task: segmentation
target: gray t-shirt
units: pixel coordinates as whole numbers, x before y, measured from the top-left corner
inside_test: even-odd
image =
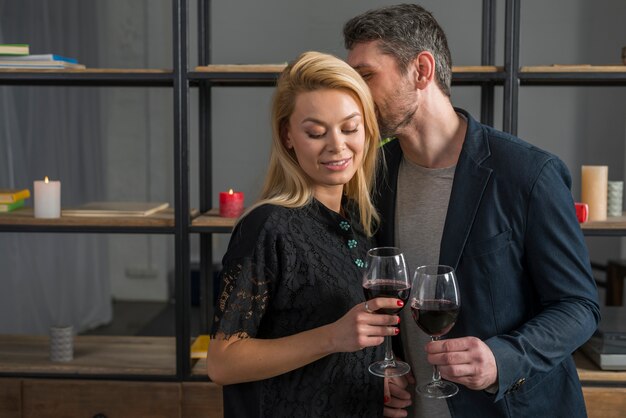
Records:
[[[411,273],[419,266],[429,264],[438,264],[441,240],[456,166],[439,169],[430,169],[419,166],[404,158],[399,166],[395,221],[395,230],[396,244],[403,252]],[[410,364],[418,385],[426,384],[432,377],[432,366],[427,362],[424,347],[431,339],[416,324],[411,315],[410,309],[407,307],[401,311],[401,335],[403,341],[405,360]],[[413,404],[409,410],[409,417],[449,418],[450,414],[446,401],[426,398],[416,393],[411,386]]]

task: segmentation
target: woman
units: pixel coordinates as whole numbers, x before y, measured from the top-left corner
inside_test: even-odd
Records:
[[[383,410],[383,380],[368,373],[368,364],[385,356],[380,346],[384,336],[397,334],[398,316],[371,313],[383,307],[397,307],[401,300],[379,297],[365,304],[361,283],[365,257],[377,217],[369,196],[377,159],[378,129],[372,100],[366,85],[354,70],[336,57],[316,52],[306,52],[286,68],[278,80],[272,108],[273,141],[268,175],[260,199],[240,221],[233,232],[228,250],[223,260],[222,289],[217,308],[215,327],[208,353],[208,374],[213,381],[224,386],[225,417],[379,417]]]

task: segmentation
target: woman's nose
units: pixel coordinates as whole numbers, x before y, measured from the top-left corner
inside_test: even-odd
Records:
[[[339,152],[346,148],[346,140],[345,136],[341,131],[337,131],[333,130],[328,137],[329,139],[327,146],[328,150],[334,152]]]

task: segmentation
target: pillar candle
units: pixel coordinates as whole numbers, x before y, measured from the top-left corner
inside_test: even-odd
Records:
[[[227,192],[220,192],[219,197],[219,208],[220,216],[224,217],[233,218],[237,218],[242,214],[244,206],[244,196],[243,192],[235,192],[231,189]]]
[[[608,166],[588,166],[584,165],[582,168],[581,201],[588,204],[589,210],[589,221],[602,221],[607,219],[607,199],[608,177]]]
[[[50,181],[46,175],[45,180],[34,181],[34,214],[35,218],[59,218],[61,214],[61,185],[60,181]]]

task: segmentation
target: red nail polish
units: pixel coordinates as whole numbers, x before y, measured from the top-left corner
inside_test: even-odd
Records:
[[[397,304],[399,307],[403,307],[404,306],[404,302],[402,300],[398,300],[397,303]]]
[[[400,330],[399,328],[395,328],[395,330],[394,331],[395,335],[399,334]]]
[[[397,324],[400,324],[401,320],[399,316],[397,318]]]
[[[388,396],[384,396],[384,402],[385,404],[389,402],[390,400]]]

